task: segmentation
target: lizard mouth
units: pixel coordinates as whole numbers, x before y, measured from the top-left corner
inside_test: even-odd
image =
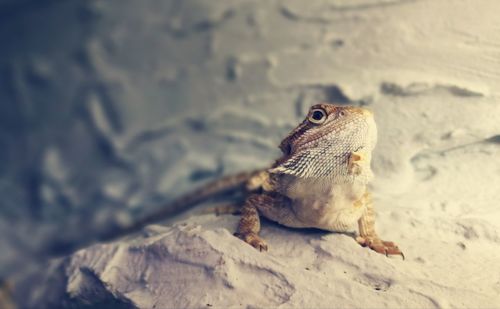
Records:
[[[364,149],[366,147],[364,146],[359,146],[356,150],[355,148],[355,152],[357,152]]]

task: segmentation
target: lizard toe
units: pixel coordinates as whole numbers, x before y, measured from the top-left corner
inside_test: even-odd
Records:
[[[235,236],[236,236],[252,246],[258,250],[262,252],[263,251],[268,251],[268,246],[266,242],[260,237],[258,235],[254,233],[250,233],[242,234],[236,233]]]
[[[396,255],[400,255],[404,260],[405,258],[403,252],[392,242],[388,241],[384,241],[376,237],[362,237],[358,236],[356,239],[357,242],[364,247],[368,247],[372,250],[378,253],[383,254],[387,256]]]

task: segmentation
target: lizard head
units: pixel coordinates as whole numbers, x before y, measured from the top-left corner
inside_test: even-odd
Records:
[[[350,106],[343,106],[323,103],[312,106],[303,122],[288,134],[280,145],[283,155],[275,164],[270,171],[274,173],[282,173],[301,177],[326,178],[349,175],[349,160],[353,153],[362,155],[369,169],[371,154],[376,142],[376,126],[371,112],[363,108]]]

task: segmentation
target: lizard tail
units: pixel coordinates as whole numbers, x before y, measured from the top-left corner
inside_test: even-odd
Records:
[[[215,214],[216,216],[225,215],[236,215],[241,213],[241,205],[231,203],[229,204],[225,204],[207,208],[201,210],[199,213],[204,215],[207,214]]]
[[[244,172],[226,176],[208,183],[200,188],[196,190],[183,195],[168,204],[163,206],[128,226],[123,228],[114,230],[101,236],[100,240],[107,240],[122,236],[139,230],[148,225],[180,214],[201,203],[216,197],[239,191],[244,190],[249,179],[261,172],[261,170],[250,172]]]
[[[4,280],[0,278],[0,307],[3,308],[8,309],[12,309],[16,308],[13,298],[13,285],[8,281],[4,281]]]

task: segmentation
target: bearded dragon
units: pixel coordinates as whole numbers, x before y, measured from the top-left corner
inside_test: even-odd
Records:
[[[359,235],[356,239],[359,244],[366,246],[381,254],[405,256],[394,243],[381,240],[375,231],[373,203],[366,186],[374,176],[370,167],[371,155],[377,141],[377,131],[372,112],[362,108],[327,104],[318,104],[312,106],[305,120],[285,137],[279,146],[283,154],[269,169],[258,173],[249,179],[248,184],[251,193],[247,198],[241,211],[242,215],[236,236],[261,251],[267,250],[268,246],[263,239],[259,237],[260,223],[259,215],[283,225],[295,228],[315,228],[336,232],[344,232],[357,223],[359,228]]]
[[[268,244],[259,236],[261,216],[285,226],[296,228],[317,228],[323,230],[337,232],[345,232],[358,223],[359,233],[355,240],[362,246],[366,246],[379,253],[387,255],[404,255],[394,243],[381,240],[375,230],[375,218],[372,199],[366,187],[373,177],[370,165],[372,152],[377,141],[377,131],[372,112],[360,107],[345,106],[323,103],[312,106],[303,122],[290,132],[279,146],[283,155],[268,169],[229,176],[213,182],[176,200],[170,205],[138,222],[127,230],[135,230],[145,225],[176,214],[192,206],[218,195],[233,191],[243,190],[247,196],[241,210],[241,216],[235,236],[261,251],[268,251]]]

